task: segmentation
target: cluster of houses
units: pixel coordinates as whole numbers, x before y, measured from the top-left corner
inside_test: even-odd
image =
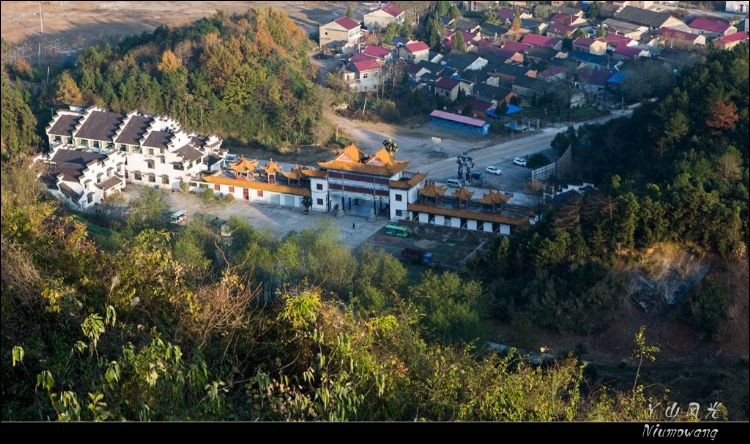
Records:
[[[393,221],[404,220],[470,230],[510,234],[512,227],[529,224],[529,212],[507,204],[512,195],[489,189],[474,198],[478,190],[462,187],[447,193],[447,187],[427,181],[427,173],[406,171],[409,161],[399,160],[384,147],[370,155],[352,144],[337,152],[332,159],[313,166],[282,165],[272,159],[265,161],[235,156],[220,148],[222,140],[216,136],[205,137],[184,131],[179,123],[167,117],[150,115],[134,111],[124,115],[93,107],[85,108],[70,107],[58,111],[46,129],[50,151],[37,157],[34,162],[40,169],[38,177],[50,193],[77,211],[95,211],[106,203],[106,198],[123,190],[129,182],[171,191],[182,190],[185,183],[190,191],[213,190],[216,194],[231,195],[238,200],[325,212],[357,214],[365,217],[380,216]]]
[[[361,23],[346,16],[320,27],[321,47],[338,48],[348,57],[342,76],[353,92],[375,92],[394,72],[390,67],[399,63],[405,68],[410,89],[422,89],[456,103],[456,108],[476,118],[516,112],[519,105],[535,103],[538,99],[557,93],[556,100],[564,107],[574,108],[589,103],[599,103],[608,87],[622,84],[628,75],[628,68],[643,58],[657,59],[673,68],[680,68],[696,59],[694,51],[712,45],[720,49],[730,49],[747,40],[747,19],[730,21],[710,16],[678,16],[679,9],[663,9],[660,2],[598,1],[599,13],[596,19],[587,18],[585,10],[593,2],[511,2],[515,8],[495,8],[497,2],[462,2],[465,11],[476,12],[491,7],[498,20],[486,21],[486,15],[468,14],[456,20],[449,17],[440,17],[445,30],[439,45],[432,49],[426,42],[395,37],[389,42],[367,45],[365,35],[394,22],[403,23],[404,10],[390,3],[366,15]],[[534,16],[534,6],[539,3],[551,3],[558,8],[543,20]],[[454,37],[460,33],[463,38],[464,48],[452,48]],[[745,2],[727,2],[727,7],[742,11]],[[561,95],[560,83],[571,86],[573,90]],[[338,40],[329,40],[336,34]]]

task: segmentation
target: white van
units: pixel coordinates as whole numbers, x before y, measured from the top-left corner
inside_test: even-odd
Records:
[[[445,180],[446,184],[452,187],[460,188],[462,185],[462,183],[458,180],[453,178]]]
[[[171,215],[170,219],[171,223],[176,224],[182,224],[186,222],[187,220],[187,214],[186,210],[179,210]]]

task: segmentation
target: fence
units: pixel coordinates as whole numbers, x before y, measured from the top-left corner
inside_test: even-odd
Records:
[[[531,170],[531,181],[533,182],[545,180],[549,178],[556,173],[555,171],[557,163],[556,161],[545,166],[535,169]]]

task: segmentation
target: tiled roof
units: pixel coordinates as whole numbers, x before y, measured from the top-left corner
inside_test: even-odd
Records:
[[[569,25],[576,21],[578,17],[571,14],[557,13],[551,16],[549,20],[554,23],[557,23]]]
[[[436,82],[435,87],[442,89],[449,90],[451,90],[457,86],[460,82],[457,80],[453,79],[450,77],[444,77],[442,78]]]
[[[572,43],[573,43],[573,45],[590,47],[593,43],[597,41],[597,39],[580,37],[575,39]]]
[[[81,115],[61,114],[52,128],[47,132],[52,135],[57,135],[71,137],[73,130],[82,117]]]
[[[575,30],[575,28],[570,26],[558,23],[554,23],[548,27],[547,30],[548,33],[551,33],[567,35],[572,34]]]
[[[325,162],[317,162],[321,167],[327,169],[354,172],[380,176],[392,176],[401,171],[408,165],[409,161],[398,161],[389,153],[383,148],[369,158],[353,144],[348,146],[332,160]]]
[[[416,52],[427,50],[429,50],[429,46],[424,42],[418,41],[419,42],[410,43],[406,44],[405,47],[408,51],[413,53]]]
[[[186,145],[174,151],[178,154],[184,159],[183,161],[189,162],[200,159],[203,155],[203,153],[197,150],[190,145]]]
[[[615,14],[615,19],[637,24],[657,28],[672,16],[669,12],[656,12],[631,6],[627,6]]]
[[[221,173],[217,173],[216,175],[207,175],[202,177],[201,180],[208,183],[221,184],[246,188],[262,190],[302,196],[310,196],[310,191],[308,188],[302,187],[278,184],[273,184],[264,182],[254,181],[231,177]]]
[[[457,217],[481,221],[501,223],[511,225],[524,225],[528,224],[528,220],[515,218],[493,213],[487,213],[462,209],[445,208],[431,205],[419,204],[408,204],[407,208],[409,211],[426,213],[446,216]]]
[[[689,42],[693,42],[700,36],[697,34],[681,31],[675,29],[667,28],[660,28],[657,33],[658,36],[666,38],[672,38],[678,40]]]
[[[128,121],[122,131],[114,142],[132,145],[138,145],[141,138],[147,129],[152,118],[138,115],[132,115]]]
[[[518,42],[512,41],[508,41],[502,46],[502,50],[503,49],[514,51],[522,52],[528,49],[531,45],[529,44]]]
[[[342,17],[336,20],[335,21],[335,22],[344,28],[348,30],[349,30],[360,27],[360,23],[348,17]]]
[[[142,146],[161,148],[167,148],[168,144],[172,137],[171,133],[164,131],[151,131]]]
[[[107,190],[113,187],[123,183],[123,179],[117,175],[114,175],[95,185],[99,188],[103,190]]]
[[[369,46],[361,53],[371,56],[379,58],[384,58],[391,54],[390,50],[377,46]]]
[[[713,20],[706,18],[700,17],[693,20],[690,24],[690,28],[698,29],[711,32],[722,33],[728,29],[731,25],[728,23],[721,20]]]
[[[381,67],[379,63],[373,59],[371,60],[364,60],[352,63],[352,64],[357,71],[360,72],[379,70]]]
[[[413,176],[405,180],[404,179],[398,180],[393,180],[389,181],[389,187],[393,188],[404,189],[408,189],[412,188],[417,185],[421,182],[427,177],[427,173],[418,173]]]
[[[515,13],[513,9],[509,8],[501,8],[496,11],[499,18],[503,20],[505,20],[512,21],[515,15]]]
[[[527,34],[522,38],[521,43],[537,46],[553,47],[560,41],[559,39],[550,37],[533,34]]]
[[[723,36],[717,40],[723,44],[725,44],[732,43],[738,41],[747,40],[748,36],[747,32],[743,31],[741,31],[725,36]]]
[[[456,122],[474,126],[481,127],[487,123],[484,120],[476,119],[469,117],[447,112],[439,110],[435,110],[429,115],[432,117],[436,117]]]
[[[624,45],[619,45],[614,49],[613,53],[623,55],[629,57],[635,57],[641,53],[641,49],[636,47],[631,47]]]
[[[447,188],[444,186],[438,186],[434,181],[428,181],[423,188],[418,189],[418,194],[427,197],[435,198],[444,194]]]
[[[403,9],[392,3],[389,3],[384,6],[380,9],[383,11],[394,17],[398,17],[400,14],[404,13],[404,9]]]
[[[352,63],[366,61],[370,60],[374,60],[374,57],[367,55],[363,53],[356,53],[350,57],[349,62]]]
[[[78,138],[89,139],[104,141],[111,141],[123,117],[121,114],[105,111],[92,111],[88,117],[86,117],[80,129],[73,135]]]

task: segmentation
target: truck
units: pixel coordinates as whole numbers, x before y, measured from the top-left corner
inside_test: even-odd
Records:
[[[401,255],[403,259],[411,262],[411,263],[424,265],[430,268],[440,268],[440,263],[434,259],[433,253],[424,250],[409,248],[405,248],[401,251]]]

